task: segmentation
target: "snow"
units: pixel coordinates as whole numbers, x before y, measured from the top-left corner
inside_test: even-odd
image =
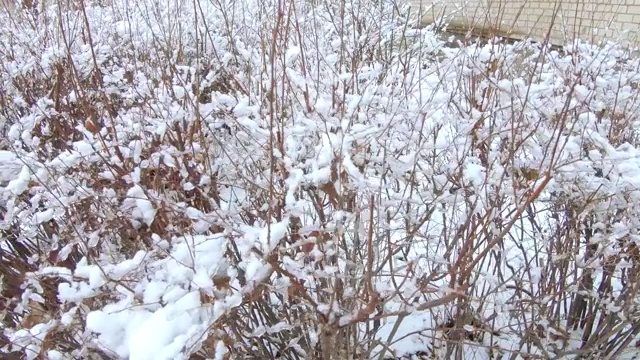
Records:
[[[28,166],[25,164],[15,178],[12,175],[16,173],[9,174],[5,173],[5,175],[10,175],[11,179],[6,187],[7,190],[12,192],[15,195],[20,195],[28,189],[29,183],[31,179],[31,172]]]
[[[259,240],[263,247],[263,251],[267,253],[271,252],[279,245],[280,241],[286,234],[288,229],[289,224],[289,220],[288,218],[280,222],[276,223],[261,230],[260,236]]]
[[[1,70],[3,118],[9,150],[0,150],[4,230],[19,231],[17,238],[0,239],[0,257],[23,244],[39,248],[24,261],[30,272],[16,281],[15,311],[20,321],[34,313],[33,303],[59,303],[59,308],[27,325],[8,326],[4,335],[31,355],[56,359],[86,358],[98,349],[116,359],[190,359],[198,350],[208,358],[275,358],[277,351],[311,358],[316,344],[337,346],[357,336],[360,343],[349,348],[404,357],[421,352],[445,358],[447,350],[459,345],[465,359],[489,359],[492,346],[507,354],[563,357],[562,351],[579,351],[585,329],[568,330],[567,318],[540,307],[573,301],[587,273],[600,285],[611,274],[606,297],[595,288],[584,291],[594,311],[614,322],[636,322],[636,300],[616,301],[638,285],[630,270],[638,266],[632,244],[640,240],[640,145],[637,131],[639,62],[615,45],[573,44],[560,54],[527,42],[472,44],[450,49],[436,32],[402,24],[409,11],[388,1],[314,5],[307,2],[201,2],[198,9],[181,0],[166,6],[143,0],[134,7],[117,0],[108,7],[86,4],[92,45],[79,12],[61,13],[52,5],[33,18],[61,26],[22,27],[0,29],[7,60]],[[462,343],[448,339],[442,327],[464,305],[476,322],[462,321],[460,332],[481,332],[481,321],[496,333]],[[58,84],[58,64],[74,71],[74,86],[51,93],[51,84]],[[45,340],[47,333],[62,330],[74,335],[72,345]],[[541,343],[533,345],[523,334],[538,325]],[[101,123],[100,133],[83,128],[87,118]],[[432,304],[461,291],[465,300]],[[635,350],[628,346],[615,356],[629,359]],[[601,343],[614,344],[613,338],[591,333]],[[371,330],[376,314],[383,315],[378,330]],[[596,256],[588,259],[587,244],[596,247]],[[618,336],[631,327],[607,328]],[[554,342],[554,336],[568,336],[566,343]],[[64,31],[72,44],[60,44]],[[98,69],[103,87],[94,83]],[[278,7],[286,14],[279,24]]]
[[[183,287],[188,284],[204,290],[213,288],[209,277],[218,270],[222,260],[225,239],[218,237],[199,236],[191,239],[185,238],[174,246],[170,258],[155,261],[147,266],[161,266],[160,271],[155,273],[152,280],[147,281],[146,286],[140,287],[144,306],[138,310],[125,305],[133,299],[130,294],[119,303],[108,306],[101,310],[90,312],[87,316],[87,328],[97,334],[100,344],[121,356],[131,359],[176,359],[180,358],[183,347],[188,345],[202,329],[202,322],[216,313],[201,303],[198,291],[191,291]],[[105,270],[121,278],[132,271],[135,267],[133,263]],[[93,283],[100,286],[104,284],[92,279],[94,274],[101,274],[96,266],[89,266],[88,270],[89,284]],[[175,272],[176,269],[188,270],[180,265],[189,260],[192,267],[197,269],[195,276],[185,271]],[[82,271],[78,268],[75,275],[82,277]],[[168,304],[158,307],[158,302]],[[238,305],[231,303],[226,307]],[[139,254],[137,261],[142,261]]]
[[[134,185],[127,193],[128,197],[134,200],[137,211],[134,211],[134,217],[140,218],[149,226],[153,223],[157,210],[148,198],[144,191],[139,185]]]
[[[18,157],[16,153],[10,151],[2,150],[0,153],[0,182],[5,182],[9,181],[14,180],[19,177],[21,172],[23,168],[23,163]]]

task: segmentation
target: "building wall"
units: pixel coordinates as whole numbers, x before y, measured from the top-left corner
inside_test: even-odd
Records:
[[[460,31],[472,28],[477,33],[488,33],[491,29],[500,36],[507,36],[515,38],[523,38],[528,36],[536,40],[543,40],[548,33],[553,43],[557,45],[563,45],[575,38],[579,38],[591,41],[614,40],[630,45],[640,45],[640,39],[638,32],[640,25],[640,0],[409,0],[414,14],[420,13],[426,22],[432,22],[443,14],[450,17],[450,28]]]

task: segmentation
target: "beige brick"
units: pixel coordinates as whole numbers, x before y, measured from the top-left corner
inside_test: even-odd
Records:
[[[586,38],[592,38],[594,34],[593,28],[598,29],[597,37],[603,39],[610,39],[623,34],[624,30],[630,30],[634,33],[640,31],[640,0],[562,0],[561,9],[554,25],[552,35],[553,39],[559,39],[576,34]],[[475,24],[500,24],[504,27],[511,27],[515,20],[514,33],[533,33],[534,38],[542,38],[548,30],[553,13],[556,0],[437,0],[435,1],[450,1],[460,5],[467,1],[467,5],[456,19],[460,23],[466,23],[475,19]],[[432,0],[407,0],[415,6],[421,3],[426,6],[431,6]]]
[[[629,30],[633,31],[637,31],[639,27],[637,23],[618,23],[616,30],[622,31]]]
[[[618,14],[624,14],[628,13],[628,9],[629,7],[625,5],[614,6],[614,11]],[[608,11],[607,10],[605,7],[601,10],[604,12]]]
[[[630,23],[634,21],[634,16],[635,15],[622,13],[622,14],[617,15],[616,20],[616,22],[623,23]]]

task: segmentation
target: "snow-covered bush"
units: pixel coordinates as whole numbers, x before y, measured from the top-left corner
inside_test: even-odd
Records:
[[[639,249],[640,151],[637,133],[639,62],[616,45],[597,46],[578,42],[558,52],[528,42],[460,44],[454,49],[429,28],[417,29],[407,8],[390,0],[330,1],[112,1],[95,4],[79,2],[73,6],[45,2],[38,8],[1,16],[2,26],[0,115],[6,140],[0,159],[4,218],[0,258],[3,328],[0,344],[6,354],[53,359],[381,359],[415,353],[441,358],[628,357],[638,340]]]

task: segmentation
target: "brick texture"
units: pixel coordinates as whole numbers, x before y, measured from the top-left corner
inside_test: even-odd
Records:
[[[408,0],[414,14],[419,14],[427,23],[446,15],[450,20],[450,27],[455,30],[473,29],[476,33],[494,33],[500,36],[519,38],[529,37],[535,40],[542,41],[548,33],[553,44],[560,45],[566,44],[577,38],[594,42],[607,41],[617,41],[627,45],[640,46],[640,0],[434,0]]]

